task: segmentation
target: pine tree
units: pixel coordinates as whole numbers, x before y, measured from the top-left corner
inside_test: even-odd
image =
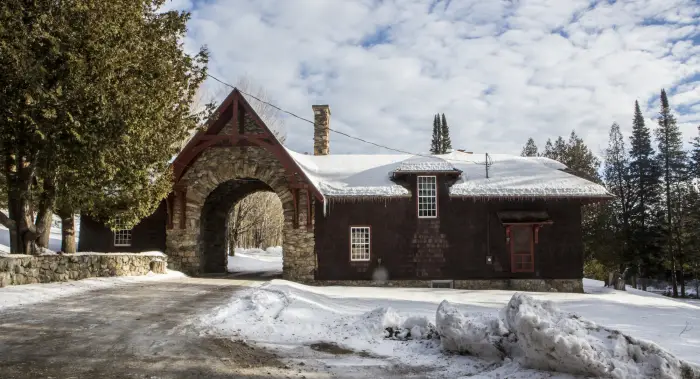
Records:
[[[441,116],[441,153],[444,154],[448,153],[452,151],[451,138],[450,140],[449,129],[444,112]]]
[[[630,254],[636,259],[639,273],[643,277],[642,286],[645,290],[646,283],[644,279],[650,275],[651,268],[655,266],[654,262],[658,262],[659,250],[656,235],[650,231],[655,228],[654,223],[655,218],[649,217],[655,212],[659,199],[660,173],[658,163],[654,157],[655,153],[651,143],[651,137],[650,132],[646,125],[638,103],[635,100],[632,134],[630,138],[630,182],[631,186],[630,197],[630,239]]]
[[[552,159],[554,159],[553,156],[555,155],[554,152],[554,148],[553,144],[550,139],[548,139],[545,144],[544,153],[543,151],[542,156]]]
[[[691,142],[692,150],[690,156],[690,160],[689,164],[690,172],[693,178],[700,180],[700,126],[698,126],[698,135]]]
[[[613,244],[608,247],[619,267],[620,272],[624,272],[626,266],[635,260],[629,254],[628,244],[630,237],[630,187],[629,157],[625,147],[624,140],[618,124],[613,122],[609,135],[609,145],[605,152],[604,181],[609,191],[616,197],[609,205],[611,215],[613,219],[611,227],[615,236]]]
[[[677,198],[674,193],[686,179],[685,165],[686,161],[686,155],[683,149],[682,137],[670,108],[666,92],[662,88],[660,97],[661,107],[658,119],[659,127],[655,130],[659,149],[657,158],[662,169],[665,193],[666,215],[666,239],[665,243],[670,262],[673,296],[677,298],[678,294],[676,270],[681,269],[681,284],[683,288],[682,262],[678,265],[677,259],[680,252],[674,244],[674,210],[678,209]]]
[[[526,157],[535,157],[539,156],[538,149],[533,138],[529,138],[522,150],[521,152],[521,156]]]
[[[181,43],[189,16],[186,12],[159,11],[161,0],[56,2],[48,0],[29,2],[9,0],[0,3],[0,82],[0,152],[2,156],[9,215],[0,212],[0,222],[10,229],[12,253],[36,252],[37,239],[48,226],[44,216],[32,221],[30,208],[34,208],[43,216],[56,206],[68,223],[75,211],[85,211],[112,219],[115,213],[122,212],[127,225],[152,212],[169,190],[168,160],[174,155],[178,143],[199,123],[203,115],[192,112],[191,105],[197,89],[206,76],[207,52],[203,50],[193,55],[186,54]]]
[[[432,137],[431,144],[430,152],[433,154],[440,154],[442,149],[441,133],[442,131],[438,114],[437,113],[434,117]]]

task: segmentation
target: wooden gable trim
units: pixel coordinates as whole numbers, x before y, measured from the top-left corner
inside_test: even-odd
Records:
[[[310,190],[318,201],[323,201],[323,196],[298,165],[238,90],[234,89],[219,106],[215,112],[215,116],[208,120],[204,130],[199,130],[178,155],[172,163],[175,183],[179,182],[190,165],[205,149],[219,145],[226,146],[258,146],[267,150],[278,160],[287,171],[290,188],[301,188]],[[251,116],[252,120],[264,132],[244,134],[244,117],[246,113]],[[224,135],[218,134],[231,119],[235,120],[233,127],[233,133]],[[305,183],[299,183],[297,176],[301,178]]]

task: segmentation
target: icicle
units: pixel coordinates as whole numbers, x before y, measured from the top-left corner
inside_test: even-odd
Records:
[[[327,199],[324,195],[323,200],[323,212],[324,218],[327,216],[328,212],[328,203],[330,200],[328,197]]]

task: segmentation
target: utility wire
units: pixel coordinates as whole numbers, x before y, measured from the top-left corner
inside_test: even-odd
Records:
[[[477,164],[483,164],[477,162],[471,161],[445,158],[417,153],[395,148],[380,144],[333,129],[329,128],[330,131],[358,141],[388,150],[411,155],[424,157],[434,159],[441,159],[447,161]],[[207,76],[220,83],[233,89],[236,89],[243,94],[284,113],[311,124],[315,126],[315,122],[300,116],[294,113],[281,108],[267,101],[263,100],[236,87],[212,75],[207,73]],[[484,165],[490,165],[487,158]]]

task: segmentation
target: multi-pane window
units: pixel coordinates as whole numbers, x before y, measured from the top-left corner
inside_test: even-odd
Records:
[[[350,257],[351,261],[370,261],[370,227],[350,227]]]
[[[435,176],[417,176],[418,202],[418,218],[433,218],[437,217],[437,184]]]
[[[533,230],[531,226],[512,226],[510,242],[511,246],[511,272],[534,272],[533,235]]]
[[[121,220],[122,219],[117,219],[116,224],[116,228],[114,232],[114,246],[131,246],[131,229],[126,229]]]

